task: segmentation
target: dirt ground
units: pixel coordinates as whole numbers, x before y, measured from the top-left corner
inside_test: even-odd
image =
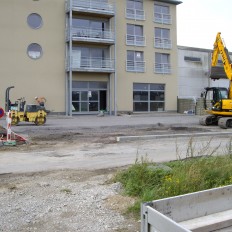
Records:
[[[103,232],[113,231],[122,232],[139,231],[140,225],[139,220],[125,215],[126,208],[136,200],[123,196],[121,187],[119,183],[114,183],[110,181],[115,172],[131,163],[136,157],[136,149],[130,151],[133,155],[130,161],[123,164],[114,165],[120,157],[127,156],[127,146],[136,147],[138,142],[131,142],[118,145],[115,138],[118,136],[139,135],[185,134],[199,132],[215,131],[215,128],[205,128],[197,125],[198,117],[191,118],[185,117],[185,121],[177,115],[172,117],[162,116],[151,123],[154,118],[147,117],[139,119],[141,123],[135,121],[134,124],[129,124],[137,118],[126,118],[122,123],[103,121],[108,119],[100,119],[95,117],[81,118],[76,127],[76,119],[72,120],[66,119],[50,120],[50,124],[41,127],[25,124],[13,128],[14,131],[26,137],[29,143],[14,147],[0,146],[0,187],[0,231],[46,231],[50,232],[57,231],[78,231],[82,232],[95,231]],[[83,168],[74,166],[73,162],[83,164]],[[155,144],[153,140],[145,146],[150,147]],[[101,165],[94,163],[95,159],[101,160]],[[66,125],[60,125],[61,120],[66,121]],[[148,119],[146,124],[143,120]],[[171,142],[168,141],[166,147]],[[26,162],[30,159],[30,163]]]

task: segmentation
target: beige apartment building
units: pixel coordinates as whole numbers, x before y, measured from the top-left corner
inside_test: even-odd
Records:
[[[78,114],[96,114],[103,110],[111,114],[119,112],[143,112],[176,111],[177,107],[178,84],[177,79],[177,51],[176,8],[180,1],[172,0],[49,0],[0,0],[0,26],[1,30],[0,57],[1,66],[0,71],[1,78],[0,105],[4,106],[6,88],[14,85],[9,94],[12,102],[24,96],[28,104],[34,103],[35,96],[43,96],[47,99],[46,108],[57,114],[73,115]]]

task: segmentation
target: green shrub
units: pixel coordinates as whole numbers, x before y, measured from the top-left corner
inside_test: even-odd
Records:
[[[130,212],[138,212],[140,207],[140,203],[173,196],[194,192],[225,185],[232,184],[232,159],[230,154],[223,156],[210,156],[189,158],[182,160],[174,161],[162,164],[153,163],[142,157],[140,161],[137,158],[134,165],[130,166],[127,170],[123,170],[116,174],[114,181],[122,183],[126,195],[136,197],[138,200],[134,206],[129,209]]]

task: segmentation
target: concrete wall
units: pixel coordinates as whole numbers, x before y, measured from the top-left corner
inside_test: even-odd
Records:
[[[178,46],[178,66],[177,64],[178,70],[178,98],[190,97],[199,98],[205,87],[229,87],[229,82],[227,79],[213,80],[209,79],[211,64],[211,58],[212,50],[188,47]],[[185,60],[185,57],[189,57],[200,58],[200,62],[189,61]],[[220,60],[220,55],[219,58]]]

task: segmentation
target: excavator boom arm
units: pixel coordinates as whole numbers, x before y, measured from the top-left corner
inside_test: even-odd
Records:
[[[231,61],[226,46],[225,46],[221,37],[221,32],[217,33],[216,39],[214,43],[214,47],[212,56],[212,60],[211,64],[212,68],[210,77],[213,78],[220,78],[220,76],[221,74],[221,77],[225,77],[229,79],[231,82],[232,78],[232,72]],[[218,62],[218,58],[219,54],[221,55],[223,64],[223,69],[222,68],[217,66]],[[224,69],[224,71],[222,70]]]

